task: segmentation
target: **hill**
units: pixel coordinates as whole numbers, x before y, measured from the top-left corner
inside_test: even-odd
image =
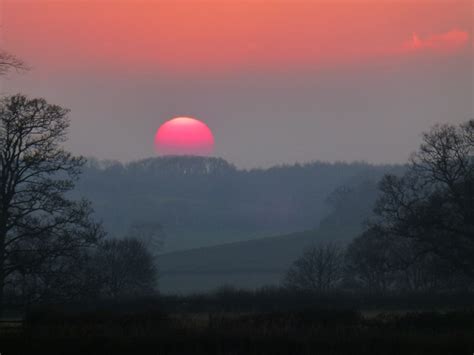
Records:
[[[91,200],[97,215],[111,236],[124,236],[132,224],[162,225],[166,237],[164,247],[166,252],[217,245],[267,236],[287,234],[292,232],[315,229],[329,213],[331,207],[326,203],[332,192],[340,186],[350,185],[356,181],[368,179],[376,180],[384,173],[395,168],[394,166],[375,166],[365,163],[331,163],[317,162],[279,166],[266,169],[241,170],[221,158],[182,156],[154,158],[124,164],[117,162],[107,162],[90,160],[77,186],[76,195]]]
[[[270,237],[190,250],[159,255],[160,283],[161,292],[185,293],[211,290],[228,284],[234,287],[253,288],[268,284],[278,283],[283,272],[300,253],[302,249],[316,239],[315,230],[282,236]]]
[[[256,288],[268,285],[278,285],[291,263],[298,258],[306,247],[322,242],[335,242],[343,245],[349,242],[363,230],[365,221],[371,216],[373,204],[377,196],[376,182],[369,180],[363,180],[343,188],[337,189],[330,195],[329,199],[333,209],[329,215],[321,221],[320,226],[316,229],[279,236],[263,238],[177,252],[160,255],[158,260],[160,273],[160,289],[166,293],[187,293],[208,291],[228,285],[239,288]]]

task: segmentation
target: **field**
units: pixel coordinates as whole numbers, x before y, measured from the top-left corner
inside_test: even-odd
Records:
[[[28,354],[39,353],[64,354],[109,354],[124,353],[143,354],[327,354],[471,354],[474,348],[474,308],[467,307],[468,297],[455,308],[449,307],[450,297],[427,299],[426,305],[418,310],[413,309],[422,298],[380,298],[360,297],[358,302],[369,302],[363,309],[349,308],[340,295],[324,296],[334,301],[322,306],[323,297],[309,299],[309,295],[291,296],[299,298],[297,304],[290,303],[288,297],[278,296],[281,310],[277,310],[278,304],[262,294],[247,294],[247,303],[243,292],[221,291],[221,294],[186,297],[169,297],[136,301],[82,305],[46,306],[29,310],[21,326],[15,328],[2,326],[0,345],[2,354]],[[348,297],[346,301],[356,304],[354,297]],[[233,297],[239,297],[242,303],[236,304]],[[404,306],[397,308],[394,301]]]

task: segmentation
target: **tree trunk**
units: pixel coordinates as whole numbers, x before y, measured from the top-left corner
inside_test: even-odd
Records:
[[[7,229],[6,219],[3,213],[0,219],[0,318],[4,316],[5,308],[5,304],[4,293],[6,273],[5,272],[5,266],[6,262],[5,258],[6,254],[5,245],[6,241]]]
[[[5,275],[5,235],[1,234],[3,235],[0,235],[0,317],[1,319],[4,314],[5,308],[4,301],[4,297]]]

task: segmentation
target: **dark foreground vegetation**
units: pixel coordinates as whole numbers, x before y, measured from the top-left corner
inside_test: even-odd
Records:
[[[86,353],[109,354],[115,353],[188,354],[471,354],[474,347],[474,307],[472,295],[466,294],[447,295],[411,294],[372,295],[335,293],[331,294],[299,293],[276,289],[264,289],[254,292],[223,289],[211,294],[188,296],[167,296],[129,301],[109,301],[100,303],[39,306],[29,309],[22,324],[3,324],[0,337],[2,354],[32,354],[41,349],[41,353],[81,354]]]

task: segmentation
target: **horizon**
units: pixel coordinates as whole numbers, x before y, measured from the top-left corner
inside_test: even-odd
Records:
[[[209,159],[223,160],[240,171],[259,170],[266,170],[283,167],[292,167],[299,166],[304,167],[310,165],[320,164],[333,165],[367,165],[376,167],[397,166],[403,166],[407,164],[406,159],[405,161],[396,163],[384,162],[375,163],[364,160],[356,160],[348,161],[342,160],[328,161],[315,159],[306,161],[284,162],[278,162],[274,164],[246,167],[248,166],[240,166],[229,160],[221,156],[211,155],[213,156],[207,156],[187,154],[169,154],[165,155],[157,155],[124,161],[113,159],[102,159],[92,156],[83,156],[87,162],[94,162],[107,164],[110,163],[117,163],[126,166],[139,162],[142,162],[150,160],[161,160],[181,158],[184,159],[195,158],[204,160]],[[98,166],[101,168],[107,168],[107,166]]]

